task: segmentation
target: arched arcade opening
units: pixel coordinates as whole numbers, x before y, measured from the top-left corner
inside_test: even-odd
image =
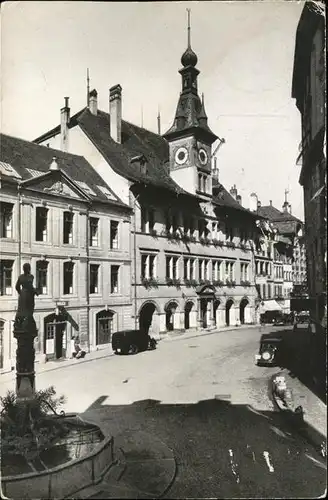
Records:
[[[240,303],[239,310],[239,315],[240,323],[243,324],[247,323],[248,319],[248,313],[247,315],[249,308],[249,302],[247,298],[243,298]]]
[[[145,331],[148,335],[151,324],[153,320],[153,316],[156,309],[156,305],[151,302],[146,302],[141,308],[139,315],[139,329]]]
[[[226,326],[230,326],[231,322],[231,308],[233,305],[234,304],[232,299],[228,299],[226,303],[225,310],[225,320]]]

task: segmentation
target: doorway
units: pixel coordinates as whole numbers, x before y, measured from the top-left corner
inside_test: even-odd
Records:
[[[66,356],[66,342],[67,322],[62,315],[58,315],[52,314],[44,319],[44,352],[47,356],[48,359],[59,359]]]
[[[201,327],[203,328],[207,328],[208,324],[207,314],[208,308],[208,299],[206,298],[202,298],[200,302],[200,306],[201,312],[200,310],[201,316]]]
[[[96,318],[96,345],[110,344],[113,330],[113,322],[114,312],[104,310],[97,313]]]

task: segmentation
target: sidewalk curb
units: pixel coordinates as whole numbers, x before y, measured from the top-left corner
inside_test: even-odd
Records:
[[[166,335],[161,337],[160,341],[170,341],[183,340],[190,339],[198,337],[202,337],[215,334],[226,333],[224,332],[246,329],[258,328],[262,325],[255,324],[257,325],[242,325],[238,327],[234,326],[235,327],[224,327],[221,329],[205,330],[201,331],[197,331],[193,334],[184,333],[179,335]]]

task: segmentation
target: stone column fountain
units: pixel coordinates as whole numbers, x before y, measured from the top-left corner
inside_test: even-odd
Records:
[[[33,315],[34,311],[34,298],[38,291],[33,286],[34,277],[30,272],[30,264],[26,263],[23,267],[24,273],[19,276],[16,285],[16,290],[19,294],[18,307],[14,323],[14,336],[17,340],[16,361],[16,393],[18,401],[29,401],[33,399],[35,395],[35,373],[34,368],[35,358],[34,339],[37,335],[37,329]]]

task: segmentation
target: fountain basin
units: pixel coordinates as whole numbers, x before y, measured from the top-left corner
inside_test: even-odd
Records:
[[[77,419],[76,428],[80,431],[82,426],[89,433],[93,429],[100,439],[91,446],[85,446],[82,454],[76,458],[72,458],[76,446],[86,445],[85,441],[72,443],[69,438],[73,437],[75,433],[64,440],[57,443],[48,450],[40,454],[40,464],[34,464],[34,472],[26,472],[26,465],[22,460],[20,464],[18,456],[15,462],[21,473],[16,468],[15,475],[1,475],[1,483],[3,494],[7,497],[13,499],[31,499],[41,498],[45,499],[52,498],[60,499],[65,497],[72,498],[73,494],[84,488],[99,483],[114,463],[114,442],[113,437],[105,437],[98,426],[94,424],[81,419]],[[2,472],[6,472],[11,464],[7,467],[3,465],[4,457],[2,457]],[[63,446],[67,447],[64,454]]]

